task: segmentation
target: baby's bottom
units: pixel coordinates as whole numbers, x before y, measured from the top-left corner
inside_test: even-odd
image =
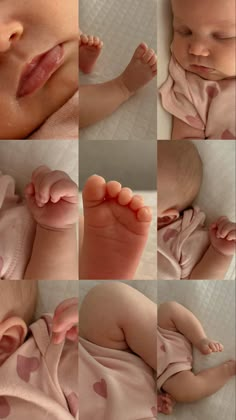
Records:
[[[129,348],[138,355],[150,366],[156,370],[156,334],[157,312],[156,304],[139,292],[126,284],[118,282],[113,282],[99,285],[92,289],[86,296],[82,304],[80,311],[80,336],[100,346],[120,350],[128,350]]]

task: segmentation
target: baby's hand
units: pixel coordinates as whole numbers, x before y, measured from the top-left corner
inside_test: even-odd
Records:
[[[32,173],[31,183],[26,186],[25,191],[26,200],[29,208],[36,222],[43,227],[51,229],[61,229],[70,227],[78,221],[78,187],[65,172],[56,170],[57,171],[51,171],[47,166],[41,166]]]
[[[57,307],[54,314],[53,321],[52,329],[53,333],[52,339],[55,344],[59,344],[65,340],[66,338],[72,341],[78,341],[78,298],[72,298],[64,301],[60,304]]]
[[[236,223],[231,222],[226,216],[222,216],[215,222],[210,226],[210,240],[212,245],[217,251],[226,256],[230,256],[234,255],[235,251],[236,243]]]

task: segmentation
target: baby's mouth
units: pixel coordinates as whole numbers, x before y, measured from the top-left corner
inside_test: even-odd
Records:
[[[190,64],[190,69],[194,71],[206,73],[210,73],[214,71],[214,69],[210,67],[199,65],[194,64]]]
[[[17,97],[21,98],[27,95],[31,94],[43,86],[50,79],[52,75],[62,64],[64,60],[64,47],[60,44],[54,47],[45,53],[34,57],[32,61],[26,64],[20,77],[17,92]]]

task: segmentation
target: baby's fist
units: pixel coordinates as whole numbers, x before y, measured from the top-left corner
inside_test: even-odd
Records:
[[[27,204],[36,222],[43,227],[54,229],[61,229],[69,227],[77,222],[78,218],[78,190],[77,186],[65,172],[56,170],[57,171],[51,171],[47,166],[41,166],[32,173],[31,183],[26,186],[25,193]]]
[[[226,216],[222,216],[215,222],[210,226],[210,240],[212,245],[217,251],[226,256],[230,256],[234,255],[235,251],[236,243],[236,223],[231,222]]]

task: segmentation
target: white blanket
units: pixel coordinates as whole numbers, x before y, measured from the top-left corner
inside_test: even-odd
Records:
[[[178,282],[178,287],[176,287],[176,282],[170,282],[160,281],[158,284],[158,303],[164,302],[168,300],[174,300],[185,306],[189,309],[199,318],[202,323],[207,335],[213,339],[220,340],[224,346],[224,352],[214,354],[207,356],[201,355],[196,349],[194,352],[194,371],[197,372],[209,367],[215,366],[229,359],[235,359],[235,282],[195,281],[186,281]],[[189,404],[177,404],[172,415],[168,417],[172,420],[210,420],[223,419],[231,420],[235,419],[235,378],[232,378],[224,387],[215,394],[210,397],[195,403]],[[159,414],[158,418],[162,419],[167,418],[165,415]]]
[[[103,40],[104,44],[103,50],[95,69],[90,75],[84,75],[80,72],[80,84],[91,84],[103,82],[110,80],[119,75],[127,65],[131,58],[134,51],[140,42],[145,42],[156,51],[157,50],[156,23],[156,0],[141,1],[137,0],[80,0],[80,28],[85,33],[98,36]],[[142,89],[134,96],[117,110],[114,114],[102,121],[92,126],[80,131],[80,139],[85,140],[152,140],[156,140],[156,134],[157,106],[156,103],[156,77],[154,80]]]

